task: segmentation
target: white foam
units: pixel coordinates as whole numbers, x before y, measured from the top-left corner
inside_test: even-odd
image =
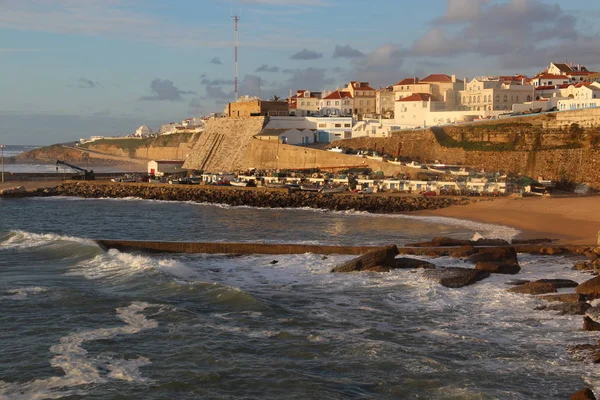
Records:
[[[82,276],[90,280],[94,280],[110,278],[115,279],[130,277],[136,274],[154,270],[157,264],[157,259],[148,256],[125,253],[112,249],[106,253],[98,254],[95,258],[79,264],[73,267],[66,275],[69,276]]]
[[[125,322],[125,326],[110,328],[101,328],[73,333],[61,338],[60,343],[49,348],[55,355],[51,361],[51,365],[64,370],[64,376],[40,379],[24,384],[0,382],[0,399],[4,397],[12,399],[35,399],[58,398],[75,393],[67,388],[103,382],[107,379],[102,377],[98,368],[103,366],[110,371],[106,378],[130,381],[144,381],[139,371],[139,367],[150,364],[150,360],[144,357],[132,360],[111,360],[104,366],[101,358],[89,358],[87,351],[82,347],[84,343],[97,340],[110,338],[120,335],[130,335],[159,326],[157,321],[148,319],[141,313],[154,305],[143,302],[134,302],[126,307],[117,308],[117,317]],[[56,389],[62,389],[59,394]]]
[[[7,291],[8,295],[0,296],[0,300],[22,300],[26,299],[29,295],[36,295],[47,291],[47,288],[39,287],[25,287],[23,288],[11,289]]]
[[[97,247],[97,244],[92,240],[77,237],[48,233],[41,234],[28,232],[20,230],[14,230],[9,233],[8,239],[1,243],[0,246],[4,248],[23,249],[27,248],[44,246],[58,242],[76,242],[85,245]]]

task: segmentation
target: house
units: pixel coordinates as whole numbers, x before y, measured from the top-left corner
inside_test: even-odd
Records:
[[[586,82],[600,82],[600,73],[591,73],[587,75],[584,80]]]
[[[264,101],[258,98],[252,98],[242,97],[238,101],[230,103],[226,106],[225,112],[229,118],[247,118],[255,116],[285,116],[289,115],[289,106],[287,102],[283,101]]]
[[[376,95],[375,102],[376,106],[375,113],[376,115],[388,118],[393,118],[394,109],[395,103],[395,99],[394,95],[393,86],[389,86],[387,87],[383,87],[377,90],[376,91]]]
[[[471,111],[467,110],[461,111],[448,111],[446,107],[446,103],[427,93],[417,93],[399,100],[395,104],[395,125],[404,128],[416,128],[430,126],[449,124],[473,120],[481,115],[481,111]]]
[[[493,111],[507,111],[512,109],[513,104],[533,101],[535,93],[535,87],[525,84],[524,80],[521,82],[509,81],[505,81],[497,77],[483,77],[481,78],[475,78],[466,84],[465,89],[459,92],[459,98],[460,102],[457,108],[461,110],[470,111],[486,111],[488,114]]]
[[[317,127],[316,134],[317,142],[322,143],[329,143],[335,140],[342,139],[347,139],[352,137],[352,127],[353,121],[352,117],[335,117],[323,117],[309,118],[317,123]]]
[[[545,72],[549,74],[560,75],[567,75],[578,72],[588,72],[587,67],[581,64],[577,64],[569,63],[570,64],[562,63],[557,63],[551,62],[549,66]]]
[[[135,137],[144,138],[150,137],[152,135],[152,131],[148,126],[144,125],[143,125],[139,127],[134,134]]]
[[[309,129],[263,129],[260,133],[254,136],[257,140],[293,145],[306,145],[314,143],[316,135],[315,130]]]
[[[556,85],[569,84],[571,80],[570,80],[569,76],[560,74],[558,75],[556,74],[542,73],[535,76],[531,81],[531,85],[536,87],[541,86],[549,86]]]
[[[567,89],[561,90],[562,94],[566,99],[559,100],[557,106],[560,111],[584,109],[587,108],[595,108],[600,106],[600,83],[596,82],[592,83],[586,82],[588,83],[580,83],[576,85],[570,85]]]
[[[392,132],[403,128],[397,124],[394,119],[363,119],[362,121],[358,121],[352,128],[352,138],[361,137],[390,137]]]
[[[318,114],[320,110],[320,106],[321,92],[312,92],[308,90],[298,90],[293,100],[295,113],[296,116],[301,116],[314,115]]]
[[[408,78],[404,79],[393,85],[394,99],[396,101],[402,98],[407,97],[415,93],[420,93],[424,90],[428,90],[428,87],[420,85],[416,85],[419,83],[419,78],[415,77],[413,78]]]
[[[346,90],[351,95],[354,100],[353,109],[353,114],[357,115],[358,119],[362,119],[363,116],[369,114],[374,114],[376,105],[376,93],[374,89],[370,87],[368,82],[361,82],[353,81],[348,83]]]
[[[330,93],[324,92],[324,97],[320,101],[320,115],[324,116],[326,115],[351,116],[353,111],[354,99],[350,92],[341,90],[337,90]]]
[[[456,80],[456,75],[437,74],[432,74],[421,80],[417,78],[408,78],[399,82],[394,85],[394,94],[396,101],[419,93],[432,95],[437,99],[445,104],[445,108],[449,111],[454,109],[458,103],[458,92],[464,89],[465,82],[461,80]]]
[[[183,160],[153,160],[148,162],[148,175],[161,176],[165,174],[170,174],[183,171],[181,169],[185,161]]]

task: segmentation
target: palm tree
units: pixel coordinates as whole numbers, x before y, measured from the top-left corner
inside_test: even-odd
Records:
[[[275,95],[271,97],[270,101],[280,101],[280,97],[276,95]]]

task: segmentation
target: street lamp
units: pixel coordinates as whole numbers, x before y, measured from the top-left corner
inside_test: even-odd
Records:
[[[5,145],[0,145],[1,155],[2,170],[1,177],[1,183],[3,183],[5,182],[4,173],[4,148],[7,146]]]

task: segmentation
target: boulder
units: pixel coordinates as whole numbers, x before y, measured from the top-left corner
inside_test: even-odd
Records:
[[[583,327],[584,331],[600,331],[600,323],[596,322],[587,316],[584,316],[584,322]]]
[[[575,289],[577,293],[585,295],[589,299],[593,299],[600,298],[600,276],[597,276],[578,285]]]
[[[394,268],[396,265],[395,257],[399,254],[398,249],[396,245],[390,245],[367,253],[361,256],[344,263],[332,269],[332,272],[357,272],[376,267],[383,267]]]
[[[574,288],[578,286],[578,283],[572,280],[564,279],[540,279],[535,282],[546,283],[550,283],[554,285],[557,289],[562,288]]]
[[[472,244],[476,246],[508,246],[511,244],[507,241],[502,239],[491,239],[479,238],[478,240],[474,241],[472,241]]]
[[[596,400],[596,398],[593,392],[589,388],[585,388],[585,389],[579,391],[570,396],[570,400]]]
[[[536,239],[526,239],[522,240],[516,239],[511,240],[511,244],[516,245],[524,245],[535,244],[550,243],[554,241],[555,241],[555,239],[543,238],[540,238]]]
[[[518,260],[516,250],[512,247],[498,247],[500,248],[481,249],[478,253],[474,254],[469,257],[469,261],[473,263],[484,262],[503,262],[507,263],[518,264]]]
[[[540,294],[553,293],[557,292],[556,288],[553,284],[549,283],[530,282],[525,284],[517,286],[508,290],[513,293],[529,294],[534,295]]]
[[[544,247],[539,249],[539,254],[546,255],[557,255],[563,253],[563,250],[565,249],[558,247]]]
[[[589,303],[583,301],[581,302],[564,302],[554,303],[537,307],[536,306],[536,310],[543,310],[558,311],[560,315],[584,315],[588,310],[591,306]]]
[[[465,258],[477,253],[478,251],[475,247],[471,245],[466,245],[468,246],[462,246],[452,251],[449,255],[450,257],[457,258]]]
[[[395,268],[406,269],[435,269],[436,267],[435,265],[429,262],[417,259],[404,257],[402,258],[395,258]]]
[[[594,321],[600,323],[600,306],[591,306],[587,311],[585,315]]]
[[[430,269],[424,271],[423,275],[426,279],[437,282],[443,286],[451,288],[459,288],[473,284],[490,276],[490,273],[486,271],[482,271],[474,269],[454,267]]]
[[[580,262],[576,264],[572,267],[573,270],[586,271],[591,271],[594,269],[594,265],[590,262],[586,262],[584,261],[585,262]]]
[[[573,303],[580,302],[585,300],[585,296],[577,293],[561,293],[559,294],[547,295],[538,297],[542,300],[552,302],[560,302]]]
[[[479,270],[487,271],[491,273],[506,274],[515,274],[519,273],[521,269],[518,264],[499,262],[481,261],[476,264],[475,268]]]
[[[381,266],[377,265],[379,266],[374,266],[365,268],[360,271],[363,272],[380,272],[378,273],[385,272],[390,272],[391,268],[385,266]]]
[[[405,246],[412,247],[438,247],[459,246],[464,246],[473,244],[470,240],[464,240],[456,239],[448,237],[435,237],[430,241],[426,242],[410,243]]]

